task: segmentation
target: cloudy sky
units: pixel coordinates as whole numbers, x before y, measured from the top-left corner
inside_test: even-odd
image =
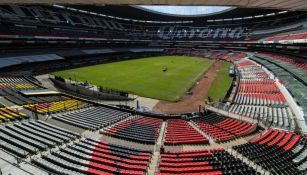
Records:
[[[144,5],[142,6],[138,6],[140,7],[155,11],[162,13],[170,14],[175,15],[200,15],[213,13],[225,10],[230,8],[232,7],[218,6],[158,6],[148,6]]]

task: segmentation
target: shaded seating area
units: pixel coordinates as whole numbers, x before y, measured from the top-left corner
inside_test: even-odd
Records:
[[[110,144],[104,141],[89,139],[84,139],[78,143],[68,146],[50,154],[46,155],[39,159],[33,160],[33,163],[56,174],[61,174],[62,171],[66,174],[96,174],[94,175],[103,174],[122,174],[141,175],[145,174],[152,154],[148,151],[144,151],[133,148],[122,146]]]
[[[187,121],[179,119],[169,119],[167,124],[165,136],[164,141],[164,145],[169,145],[188,144],[200,144],[209,143],[209,141],[208,139],[193,128],[192,127]]]
[[[241,145],[235,146],[234,149],[264,168],[274,174],[294,174],[303,175],[307,173],[307,155],[306,150],[307,146],[307,142],[306,138],[300,135],[291,132],[280,130],[276,130],[271,128],[264,133],[264,134],[248,143]]]
[[[29,63],[39,62],[50,61],[59,60],[64,59],[64,58],[55,54],[45,54],[41,55],[35,55],[21,56],[9,57],[5,58],[1,58],[0,68],[16,65],[20,64]]]
[[[240,52],[234,52],[230,53],[222,53],[215,56],[210,56],[217,59],[221,59],[231,62],[233,62],[237,60],[242,58],[247,57],[247,54]]]
[[[288,68],[294,68],[289,66],[291,65],[294,66],[299,69],[301,69],[307,71],[307,61],[303,58],[292,57],[283,55],[279,55],[268,53],[262,53],[265,57],[266,55],[268,60],[269,59],[283,67]],[[293,70],[293,71],[297,72],[300,70],[290,69],[289,70],[289,71]],[[306,35],[307,37],[307,32]]]
[[[244,163],[240,160],[234,157],[227,152],[222,149],[213,149],[211,150],[194,150],[194,151],[162,153],[161,156],[161,160],[159,166],[159,171],[158,175],[179,174],[190,174],[194,175],[201,174],[209,175],[236,174],[248,174],[250,175],[257,174],[255,170],[251,167]]]
[[[110,136],[128,140],[142,143],[147,144],[154,144],[158,136],[160,127],[162,123],[162,119],[140,116],[135,116],[134,118],[121,122],[110,128],[105,131],[104,134],[106,134]]]
[[[69,98],[62,95],[43,95],[27,96],[23,95],[17,91],[12,89],[7,89],[3,92],[7,93],[4,96],[6,99],[18,105],[23,105],[39,103],[49,103],[57,101],[62,101]]]
[[[80,137],[79,134],[50,124],[42,121],[24,121],[20,123],[9,124],[5,125],[0,125],[0,147],[18,156],[23,157],[27,157],[28,155],[35,154],[40,151],[43,151],[49,148],[53,148],[54,147],[71,141],[76,139]]]
[[[40,89],[42,88],[32,83],[24,77],[20,76],[0,76],[0,91],[4,89],[16,89],[20,90],[31,89]]]
[[[194,123],[203,131],[207,134],[214,138],[215,142],[221,142],[231,140],[251,133],[257,129],[257,125],[234,119],[228,117],[222,116],[216,114],[212,114],[207,116],[199,118],[194,120]]]
[[[62,114],[56,114],[53,118],[60,121],[67,123],[74,126],[86,129],[93,130],[97,130],[117,122],[126,118],[130,116],[132,114],[127,112],[126,112],[101,106],[97,107],[94,107],[85,109],[81,111],[75,111],[70,113]]]

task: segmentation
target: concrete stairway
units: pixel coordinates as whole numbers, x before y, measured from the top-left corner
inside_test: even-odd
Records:
[[[163,144],[163,140],[167,124],[167,122],[165,121],[163,121],[160,128],[159,133],[159,135],[157,139],[157,143],[156,144],[161,146]]]
[[[197,124],[196,124],[192,121],[187,122],[189,123],[192,128],[193,128],[208,139],[209,139],[209,141],[210,145],[214,145],[215,143],[214,139],[210,136],[208,135],[197,126]]]
[[[161,147],[163,143],[163,140],[167,124],[167,122],[165,121],[162,122],[159,132],[159,135],[157,139],[156,146],[155,144],[154,149],[152,155],[147,172],[148,175],[154,175],[157,171],[159,164],[158,166],[161,157],[160,152]]]
[[[49,78],[49,74],[42,74],[44,75],[40,75],[35,77],[38,81],[42,83],[42,87],[43,86],[51,90],[53,90],[57,91],[57,89],[53,84],[53,83]]]
[[[160,155],[160,151],[154,151],[150,161],[149,168],[148,166],[147,173],[149,175],[154,175],[156,172],[159,165],[158,164],[161,157]],[[158,147],[157,149],[159,149]]]

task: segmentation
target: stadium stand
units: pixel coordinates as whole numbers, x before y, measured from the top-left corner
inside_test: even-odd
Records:
[[[281,34],[279,34],[275,36],[271,36],[260,40],[259,42],[274,42],[272,43],[282,42],[280,43],[287,41],[292,41],[294,43],[306,43],[307,35],[307,33],[305,32],[295,31],[298,33]]]
[[[41,62],[59,60],[64,59],[64,58],[59,56],[55,54],[48,54],[44,55],[36,55],[22,56],[12,57],[0,58],[0,68],[3,68],[9,66],[21,64],[37,62]]]
[[[209,143],[209,140],[193,128],[192,127],[187,121],[179,119],[169,119],[167,123],[167,124],[164,141],[164,145],[169,145],[188,144],[200,144],[205,143],[205,144]]]
[[[297,174],[301,175],[306,174],[307,170],[306,152],[307,144],[306,138],[300,135],[291,132],[280,130],[276,130],[271,128],[258,138],[252,141],[242,145],[235,146],[234,149],[255,162],[255,163],[260,165],[274,174]]]
[[[17,91],[16,90],[8,89],[4,89],[3,94],[6,99],[18,105],[23,105],[35,103],[40,103],[56,101],[60,100],[62,99],[58,96],[48,97],[28,97],[24,96]]]
[[[102,141],[90,139],[86,139],[62,149],[56,152],[46,155],[44,155],[41,159],[33,160],[33,163],[46,169],[54,173],[58,174],[124,174],[139,175],[145,174],[149,161],[151,157],[151,153],[146,151],[142,151],[134,148],[124,147],[126,146],[113,145]]]
[[[56,114],[52,117],[55,119],[69,124],[75,126],[86,129],[93,130],[97,130],[122,120],[130,116],[131,115],[130,113],[100,106],[98,107],[92,107],[84,109],[80,112],[79,110],[70,112],[63,114]]]
[[[66,130],[42,121],[24,121],[20,123],[9,124],[5,125],[0,125],[0,143],[1,141],[0,147],[16,155],[21,157],[25,157],[29,155],[39,153],[37,152],[42,151],[70,141],[76,139],[80,137],[80,135],[71,131]]]
[[[307,72],[306,74],[307,68],[307,62],[305,59],[301,58],[289,57],[281,55],[271,54],[265,53],[267,54],[259,54],[261,57],[278,66],[291,72],[294,76],[298,77],[303,81],[306,83],[307,83],[307,77],[306,79]]]
[[[261,119],[266,125],[270,125],[287,128],[296,126],[293,120],[293,113],[287,104],[285,98],[275,83],[273,79],[270,79],[268,74],[258,65],[248,60],[242,60],[236,64],[237,68],[239,72],[239,82],[236,95],[231,106],[230,105],[229,111],[239,115],[256,119]]]
[[[300,115],[303,114],[307,125],[307,55],[307,13],[303,10],[298,12],[290,2],[282,2],[280,9],[265,9],[236,7],[229,11],[199,16],[180,16],[157,14],[137,9],[132,5],[115,5],[106,1],[103,6],[84,5],[71,3],[38,5],[4,4],[0,6],[0,147],[0,174],[24,174],[18,172],[23,171],[27,174],[41,174],[31,171],[31,165],[51,174],[77,175],[81,174],[100,175],[116,174],[137,175],[151,174],[166,175],[182,174],[193,175],[252,175],[256,174],[291,175],[307,175],[307,145],[306,128],[301,127],[302,120]],[[230,76],[234,75],[232,85],[224,99],[217,103],[201,101],[203,112],[177,115],[169,115],[154,111],[147,111],[147,106],[142,107],[146,113],[124,105],[120,102],[98,100],[101,95],[85,96],[75,85],[76,81],[70,81],[71,89],[63,89],[68,94],[47,94],[42,84],[32,76],[90,65],[162,55],[171,55],[196,56],[211,59],[212,62],[221,63],[225,61],[233,63],[227,71]],[[93,87],[88,79],[81,87],[97,89],[100,93],[110,91],[104,87]],[[277,4],[272,0],[248,2],[248,6],[258,4]],[[130,97],[129,92],[114,91],[114,94]],[[119,103],[122,109],[99,103]],[[215,71],[219,68],[220,64],[212,64]],[[51,83],[48,79],[43,77],[42,83]],[[266,131],[259,137],[258,129]],[[68,95],[69,92],[86,100]],[[189,91],[185,95],[194,95],[194,91]],[[131,94],[131,100],[140,100]],[[60,82],[64,82],[65,78],[57,77]],[[33,92],[42,94],[30,95],[25,94]],[[201,76],[211,81],[211,76]],[[3,152],[12,155],[8,159]],[[304,4],[304,0],[297,0],[300,4]],[[37,117],[37,113],[46,115]],[[218,113],[212,112],[213,107]],[[218,5],[223,5],[221,0]],[[243,120],[231,118],[237,117]]]
[[[202,39],[209,40],[239,40],[246,38],[247,34],[247,27],[237,26],[231,26],[222,28],[214,26],[210,26],[207,28],[198,31],[193,28],[189,28],[184,26],[180,27],[166,26],[162,26],[159,30],[157,38],[160,39],[166,39],[173,40],[181,38],[179,39],[184,39],[188,40],[190,39],[194,40],[198,40]],[[189,35],[189,36],[184,34],[184,33],[188,33],[194,30],[196,30]]]
[[[23,106],[27,109],[43,114],[48,113],[52,113],[68,111],[84,108],[88,106],[88,104],[82,101],[78,100],[69,97],[63,96],[59,96],[61,97],[55,97],[56,98],[60,98],[55,101],[55,100],[51,98],[55,98],[53,97],[43,97],[38,100],[42,100],[42,101],[34,103],[35,104],[32,103],[24,105]]]
[[[231,23],[223,20],[223,25],[218,22],[207,23],[206,28],[202,25],[191,26],[188,24],[183,24],[179,26],[168,24],[158,24],[153,25],[145,21],[138,23],[129,23],[130,20],[116,20],[119,18],[109,18],[106,16],[102,16],[92,12],[84,13],[85,11],[80,9],[68,8],[59,5],[55,6],[46,6],[2,5],[0,12],[0,17],[5,19],[0,26],[1,33],[7,38],[17,35],[21,38],[41,39],[46,38],[54,40],[60,39],[81,40],[85,38],[89,40],[124,39],[131,39],[174,40],[178,39],[185,40],[209,40],[220,41],[218,40],[228,41],[249,40],[249,37],[260,39],[264,36],[275,34],[277,32],[289,31],[301,29],[303,26],[301,22],[290,25],[288,24],[296,20],[297,15],[291,15],[284,18],[277,18],[272,25],[271,20],[265,20],[249,23]],[[274,24],[275,27],[281,25],[277,31],[270,28]],[[259,24],[262,30],[256,30]],[[31,13],[37,10],[37,14]],[[269,29],[266,29],[262,26],[267,26]]]
[[[301,21],[289,23],[289,21],[287,22],[283,21],[285,22],[278,24],[280,25],[274,25],[273,23],[273,26],[267,28],[260,25],[260,27],[256,29],[254,29],[251,33],[251,37],[254,38],[262,38],[260,39],[266,38],[270,36],[274,36],[281,33],[294,32],[301,30],[303,27],[303,22]]]
[[[226,53],[217,52],[216,55],[213,56],[212,54],[206,55],[210,58],[220,59],[225,60],[231,62],[235,62],[233,61],[239,60],[243,58],[247,57],[247,54],[240,52],[236,52],[230,53],[226,52]]]
[[[305,84],[303,84],[307,82],[306,77],[306,72],[303,72],[303,70],[298,69],[293,66],[291,67],[284,67],[283,69],[282,65],[278,65],[278,63],[268,62],[270,61],[265,59],[268,57],[261,57],[261,58],[254,56],[255,57],[251,57],[251,59],[261,64],[261,65],[265,65],[267,69],[269,69],[273,74],[279,78],[281,83],[285,85],[285,86],[299,106],[301,106],[304,113],[305,121],[306,124],[307,122],[307,115],[306,117],[307,111],[307,106],[306,102],[307,98],[306,96],[307,92]],[[294,73],[294,72],[298,72],[299,73]],[[284,63],[284,65],[286,64],[288,63]]]
[[[203,131],[207,134],[214,138],[215,142],[221,142],[226,141],[240,137],[251,133],[255,131],[257,127],[257,125],[256,124],[252,124],[242,121],[214,114],[212,114],[207,116],[195,119],[193,119],[193,122]]]
[[[110,128],[103,131],[103,133],[108,135],[114,137],[120,138],[137,142],[148,144],[154,144],[158,136],[160,127],[162,123],[162,119],[153,118],[142,116],[135,116],[132,118],[118,123],[114,126]]]
[[[167,153],[161,153],[161,160],[159,166],[160,172],[156,173],[159,175],[178,174],[189,174],[193,175],[200,174],[211,175],[234,174],[257,174],[255,170],[244,163],[240,160],[234,157],[224,150],[222,149],[214,149],[210,150],[199,150],[171,153],[173,152]]]
[[[41,88],[27,80],[25,77],[15,76],[17,77],[9,76],[11,77],[5,76],[1,76],[0,79],[0,91],[4,91],[6,89],[14,89],[18,90],[31,89],[41,89]],[[0,94],[4,94],[4,92],[0,92]]]
[[[6,107],[0,103],[0,123],[10,121],[12,121],[26,119],[30,118],[30,117],[23,113],[13,108],[7,107]]]
[[[39,90],[39,92],[46,90],[30,82],[23,77],[1,77],[2,82],[2,88],[0,88],[0,95],[4,96],[8,100],[16,104],[24,107],[30,110],[35,111],[39,113],[50,113],[59,112],[67,110],[73,110],[83,108],[90,105],[82,101],[71,98],[67,96],[61,95],[44,95],[46,94],[38,95],[32,95],[28,96],[23,94],[23,92],[30,92],[33,90]]]

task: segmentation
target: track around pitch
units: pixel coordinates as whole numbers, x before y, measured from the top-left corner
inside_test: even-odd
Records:
[[[216,61],[216,63],[206,72],[198,82],[191,90],[193,94],[191,95],[185,95],[181,101],[175,103],[164,101],[159,101],[156,105],[153,110],[155,111],[162,112],[168,114],[173,114],[190,112],[194,112],[198,111],[199,107],[199,105],[203,106],[205,105],[205,101],[204,100],[209,90],[212,83],[217,75],[217,73],[222,66],[223,65],[223,61]]]

